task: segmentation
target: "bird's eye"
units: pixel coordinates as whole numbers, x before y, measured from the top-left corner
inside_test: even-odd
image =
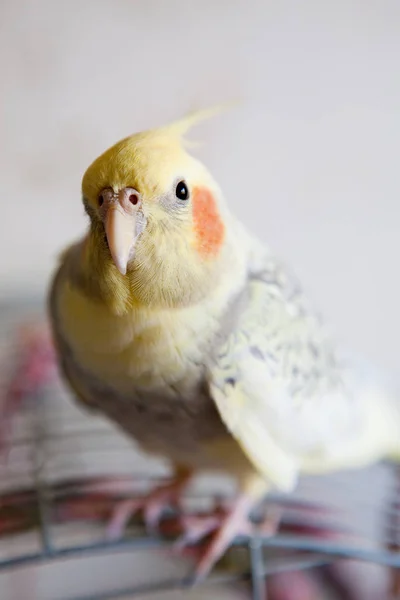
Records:
[[[175,194],[176,192],[176,197],[180,200],[187,200],[189,197],[189,191],[187,186],[185,182],[181,181],[177,184]]]
[[[101,193],[98,198],[98,206],[101,207],[103,205],[104,201],[104,197],[102,193]]]
[[[132,193],[132,194],[129,195],[129,202],[134,205],[138,204],[139,200],[139,198],[137,194]]]

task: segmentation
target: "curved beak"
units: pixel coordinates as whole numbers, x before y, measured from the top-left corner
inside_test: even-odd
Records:
[[[127,265],[133,254],[137,235],[137,215],[140,204],[137,193],[130,189],[125,189],[120,192],[117,201],[110,203],[105,219],[105,228],[108,244],[113,261],[121,274],[125,275],[127,270]],[[132,201],[136,198],[135,204]]]

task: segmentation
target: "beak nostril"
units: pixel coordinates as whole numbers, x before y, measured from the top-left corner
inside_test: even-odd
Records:
[[[139,201],[139,199],[137,195],[135,194],[130,194],[129,196],[129,200],[132,205],[137,205],[137,204]]]

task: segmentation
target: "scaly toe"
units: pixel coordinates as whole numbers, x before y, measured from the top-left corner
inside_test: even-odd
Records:
[[[219,527],[210,543],[206,547],[195,569],[193,582],[197,583],[204,580],[211,571],[214,566],[229,548],[238,536],[250,537],[254,531],[253,524],[250,522],[243,523],[238,527],[233,527],[228,521]]]
[[[125,500],[118,503],[113,512],[110,523],[107,528],[106,536],[108,540],[114,540],[118,539],[122,536],[131,517],[141,510],[143,512],[144,520],[146,527],[150,533],[156,533],[158,530],[158,526],[163,513],[168,507],[179,507],[180,494],[182,494],[184,482],[179,480],[162,486],[158,487],[142,498]]]
[[[125,500],[118,503],[114,509],[111,519],[106,530],[106,539],[109,541],[115,541],[121,538],[131,517],[141,509],[142,505],[142,500]]]
[[[151,496],[145,504],[143,509],[144,513],[144,519],[146,527],[149,533],[154,534],[158,533],[160,521],[163,514],[168,508],[179,508],[179,498],[168,489],[162,489],[160,488]]]
[[[207,546],[196,566],[193,581],[196,583],[206,578],[216,563],[231,545],[237,537],[251,537],[256,531],[265,535],[271,535],[276,532],[279,524],[280,516],[280,511],[275,512],[264,520],[259,526],[253,524],[250,518],[250,512],[254,508],[255,502],[250,496],[241,495],[234,502],[224,516],[220,518],[220,522],[211,540]]]
[[[215,515],[210,515],[208,516],[186,516],[181,519],[181,525],[183,526],[184,532],[174,544],[174,549],[176,552],[180,552],[188,545],[194,544],[200,541],[209,535],[213,531],[217,529],[221,522],[221,516]]]

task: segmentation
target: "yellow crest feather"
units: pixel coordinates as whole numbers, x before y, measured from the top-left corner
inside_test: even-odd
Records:
[[[218,105],[211,107],[190,112],[185,116],[168,124],[161,128],[162,132],[173,136],[179,138],[181,142],[191,146],[197,145],[196,143],[190,142],[184,139],[185,134],[194,126],[203,121],[211,118],[236,106],[237,102],[231,102]]]

